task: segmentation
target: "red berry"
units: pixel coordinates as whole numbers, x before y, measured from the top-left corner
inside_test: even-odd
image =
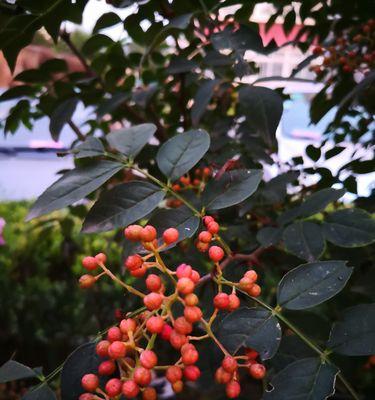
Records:
[[[177,381],[172,384],[172,388],[175,393],[180,393],[183,389],[184,385],[182,381]]]
[[[193,292],[195,288],[195,285],[193,281],[189,278],[188,278],[182,277],[184,278],[180,278],[177,282],[177,290],[181,293],[187,295],[185,294],[189,294]]]
[[[131,271],[135,270],[141,267],[143,263],[142,257],[140,255],[136,254],[135,254],[127,257],[127,258],[125,261],[125,266]]]
[[[140,235],[140,239],[144,242],[151,242],[156,239],[157,235],[157,231],[156,230],[153,226],[149,225],[147,225],[141,230]]]
[[[194,283],[198,283],[200,279],[200,275],[198,271],[194,270],[193,269],[190,277],[190,278]]]
[[[108,357],[108,349],[110,345],[110,341],[106,340],[101,340],[103,341],[99,341],[96,346],[96,353],[101,357]]]
[[[121,380],[117,378],[113,378],[108,381],[105,386],[105,390],[108,395],[108,396],[112,397],[119,396],[117,395],[121,394],[122,384]]]
[[[202,317],[202,312],[200,308],[196,306],[188,306],[184,308],[184,315],[187,321],[194,323],[200,321]]]
[[[218,293],[214,298],[213,300],[215,308],[217,308],[221,310],[224,310],[228,308],[229,304],[229,296],[225,293]]]
[[[188,294],[184,299],[184,303],[185,301],[186,306],[194,306],[198,304],[199,302],[198,296],[193,293],[190,293],[192,294]]]
[[[226,384],[226,394],[228,398],[235,398],[239,396],[241,391],[241,389],[240,384],[236,381],[233,380]]]
[[[191,333],[193,328],[191,323],[184,318],[186,317],[180,317],[176,319],[174,323],[174,329],[175,329],[177,333],[179,333],[183,335],[186,335]]]
[[[251,365],[250,364],[249,371],[250,375],[255,379],[263,379],[265,375],[266,371],[266,369],[262,364],[256,363]]]
[[[255,272],[257,271],[252,270],[248,270],[244,275],[244,277],[250,280],[252,282],[250,283],[255,283],[257,281],[258,277],[257,273]]]
[[[124,234],[127,239],[131,241],[139,241],[140,239],[140,234],[143,228],[139,225],[130,225],[124,230]]]
[[[140,361],[141,365],[145,368],[150,369],[154,368],[157,364],[158,360],[157,356],[154,351],[150,350],[144,350],[140,355]]]
[[[221,261],[224,256],[224,252],[222,248],[218,246],[211,246],[209,249],[209,256],[212,261],[217,262]]]
[[[148,290],[152,292],[156,292],[159,291],[162,285],[162,281],[160,277],[158,275],[154,274],[149,274],[151,275],[148,275],[145,282],[146,282],[146,286]]]
[[[231,311],[233,311],[240,307],[240,300],[236,294],[233,293],[228,296],[229,300],[228,310]]]
[[[98,264],[99,263],[105,264],[107,260],[107,256],[103,253],[100,253],[96,255],[95,258]]]
[[[146,325],[147,330],[151,333],[158,333],[158,334],[163,332],[163,330],[165,323],[164,319],[160,316],[152,316],[147,320]]]
[[[98,370],[99,375],[111,375],[115,372],[116,368],[115,362],[111,360],[108,360],[104,361],[99,365]]]
[[[82,263],[83,266],[86,270],[91,271],[95,270],[98,266],[98,264],[96,258],[91,256],[88,256],[83,258]]]
[[[163,234],[163,239],[166,244],[176,243],[179,237],[179,233],[177,229],[173,228],[168,228],[170,229],[165,230]]]
[[[186,350],[182,355],[182,361],[184,365],[190,365],[194,364],[198,361],[199,357],[199,355],[198,351],[194,350]]]
[[[203,176],[207,177],[211,176],[212,173],[211,168],[207,167],[206,167],[204,168],[203,168],[202,172]]]
[[[169,341],[171,333],[173,330],[173,328],[168,324],[164,324],[163,328],[161,332],[160,337],[164,340],[165,340]]]
[[[353,68],[349,65],[345,65],[343,66],[343,70],[345,73],[349,73],[353,71]]]
[[[139,367],[134,370],[134,374],[133,378],[136,384],[137,384],[140,386],[148,386],[151,382],[152,378],[150,370],[143,367]]]
[[[190,278],[192,272],[192,268],[190,265],[186,264],[181,264],[177,267],[176,271],[176,275],[178,279],[185,278]]]
[[[202,253],[207,251],[209,247],[209,243],[206,243],[198,241],[196,244],[196,247],[199,252],[203,252]]]
[[[196,351],[196,347],[192,344],[191,343],[187,343],[183,345],[180,350],[181,354],[183,354],[189,351]]]
[[[322,54],[323,53],[323,49],[319,46],[316,46],[313,50],[313,54],[318,55]]]
[[[157,393],[155,389],[156,388],[150,387],[146,387],[142,394],[142,399],[145,400],[156,400],[157,398]]]
[[[249,288],[247,292],[250,296],[257,297],[261,294],[261,287],[259,285],[255,284],[253,284],[251,288]]]
[[[180,349],[182,346],[188,342],[188,337],[179,333],[172,329],[169,340],[171,345],[176,349]]]
[[[79,283],[80,288],[85,289],[92,287],[95,284],[96,280],[94,276],[87,274],[81,276],[78,283]]]
[[[135,277],[138,278],[142,277],[146,274],[147,270],[147,268],[145,264],[144,265],[143,263],[141,267],[130,271],[130,274]]]
[[[94,399],[94,395],[91,393],[84,393],[79,396],[79,400],[92,400]]]
[[[137,396],[139,392],[139,388],[137,384],[133,381],[135,380],[131,380],[124,382],[122,386],[122,393],[125,397],[126,398],[130,399],[135,397]]]
[[[250,278],[244,277],[239,281],[240,290],[241,289],[247,292],[253,285],[254,284]]]
[[[108,354],[111,358],[116,359],[124,357],[126,354],[126,347],[124,343],[125,342],[118,341],[112,342],[108,349]]]
[[[200,369],[196,366],[194,365],[190,365],[186,367],[185,367],[184,371],[183,371],[185,379],[191,381],[195,381],[200,377],[201,373]]]
[[[122,334],[121,330],[117,327],[110,327],[107,333],[107,339],[111,342],[118,341],[122,339]]]
[[[260,354],[256,351],[252,349],[245,349],[245,354],[248,358],[250,360],[255,360],[259,355]]]
[[[208,224],[215,221],[213,217],[209,216],[205,216],[203,219],[203,221],[206,227],[208,226]]]
[[[225,356],[222,362],[222,366],[224,370],[230,373],[234,373],[238,368],[238,364],[235,358],[231,356]]]
[[[126,334],[129,332],[133,332],[136,330],[137,326],[137,324],[135,320],[131,318],[127,318],[129,319],[123,319],[120,323],[120,327],[119,327],[122,333]]]
[[[177,366],[170,366],[166,371],[166,379],[171,383],[173,383],[181,380],[183,375],[181,368]]]
[[[217,383],[222,384],[227,384],[232,378],[232,374],[226,371],[221,367],[217,369],[215,373],[215,379]]]
[[[163,295],[159,294],[160,293],[151,292],[143,298],[143,301],[148,310],[150,310],[150,311],[159,309],[163,301]]]
[[[207,230],[212,234],[217,234],[219,232],[219,228],[220,228],[218,223],[214,221],[212,222],[210,222],[207,226]]]
[[[198,236],[198,240],[201,242],[205,243],[209,243],[212,239],[212,234],[208,231],[202,231]]]
[[[86,390],[90,392],[94,392],[99,386],[99,379],[97,375],[93,374],[87,374],[83,376],[81,380],[82,387]]]

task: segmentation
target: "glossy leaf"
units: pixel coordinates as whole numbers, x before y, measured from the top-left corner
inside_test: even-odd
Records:
[[[115,174],[123,168],[123,165],[117,162],[107,161],[100,161],[86,166],[79,167],[67,172],[58,180],[52,185],[44,191],[31,208],[26,220],[28,221],[32,219],[72,204],[81,199],[99,187]]]
[[[321,363],[320,358],[307,358],[293,362],[276,375],[271,381],[272,389],[265,392],[263,400],[288,400],[292,399],[305,400],[324,400],[331,396],[335,390],[335,378],[339,371],[335,366]]]
[[[342,319],[334,324],[327,345],[327,347],[340,354],[350,356],[365,356],[375,354],[375,303],[370,304],[362,304],[354,306],[345,310],[343,313]]]
[[[83,143],[82,143],[75,147],[72,151],[74,155],[75,158],[80,158],[93,157],[103,155],[105,151],[104,147],[102,143],[98,138],[92,136],[87,138],[86,139]]]
[[[135,157],[149,141],[152,137],[156,131],[156,126],[150,123],[146,123],[127,128],[117,130],[110,133],[106,138],[111,147],[122,153],[126,157]]]
[[[352,273],[353,268],[348,268],[345,261],[321,261],[301,265],[288,272],[282,279],[279,284],[277,294],[278,304],[284,308],[294,310],[299,310],[313,307],[333,297],[344,288]]]
[[[117,14],[113,12],[109,12],[100,16],[100,17],[97,21],[93,30],[93,33],[97,33],[100,30],[110,27],[119,23],[122,22],[122,21],[118,14]]]
[[[70,98],[58,105],[51,115],[50,119],[50,123],[49,127],[53,140],[58,141],[62,130],[66,123],[70,121],[75,111],[79,101],[77,98]]]
[[[102,194],[89,212],[83,224],[83,231],[88,233],[106,231],[121,227],[125,227],[143,217],[156,208],[165,195],[165,192],[158,187],[150,183],[143,181],[132,181],[130,182],[121,184]]]
[[[56,395],[46,383],[41,386],[38,386],[31,389],[23,396],[21,400],[56,400]]]
[[[319,258],[323,253],[325,245],[321,227],[313,222],[305,221],[297,221],[286,228],[283,233],[283,238],[287,251],[306,261],[313,261]]]
[[[235,354],[243,347],[249,347],[254,349],[259,352],[262,360],[266,360],[272,358],[276,353],[280,343],[281,337],[281,328],[279,323],[275,317],[269,311],[258,308],[241,308],[226,316],[219,325],[217,334],[219,339],[224,346],[231,354]]]
[[[275,149],[277,145],[276,136],[276,131],[282,115],[283,109],[283,103],[282,99],[278,93],[268,88],[251,86],[252,87],[244,87],[239,90],[239,97],[240,109],[246,117],[247,124],[251,130],[262,138],[269,148]]]
[[[202,130],[191,130],[174,136],[161,146],[156,156],[157,163],[160,169],[166,177],[173,181],[179,178],[186,173],[193,167],[194,167],[207,151],[210,145],[210,137],[206,131]]]
[[[0,367],[0,383],[3,383],[16,380],[29,378],[33,378],[38,377],[34,370],[18,362],[13,360],[9,360]]]
[[[361,209],[343,209],[327,215],[326,221],[323,225],[323,230],[325,238],[332,243],[338,246],[345,247],[358,247],[368,245],[375,241],[375,220],[365,211]]]
[[[276,245],[281,239],[282,235],[282,231],[281,228],[271,227],[264,227],[259,230],[256,237],[259,243],[264,247],[268,247],[272,245]]]
[[[240,203],[252,195],[257,189],[262,177],[262,170],[234,170],[225,172],[219,180],[213,179],[208,182],[202,195],[202,202],[207,210],[215,210],[225,208]]]
[[[332,202],[336,201],[344,195],[346,191],[343,189],[338,190],[330,188],[326,188],[314,193],[310,196],[300,205],[299,212],[300,216],[304,216],[305,217],[310,216],[322,211]]]
[[[211,80],[208,80],[202,83],[199,88],[194,98],[194,103],[191,109],[191,117],[193,126],[197,126],[199,122],[206,109],[207,105],[209,104],[213,94],[215,86],[220,82],[220,79],[215,79]]]

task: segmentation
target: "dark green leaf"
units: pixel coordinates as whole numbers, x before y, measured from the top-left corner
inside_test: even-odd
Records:
[[[307,221],[297,221],[286,228],[283,233],[283,238],[287,251],[306,261],[313,261],[319,258],[323,253],[325,245],[321,227],[314,223]]]
[[[104,147],[102,143],[98,138],[91,136],[85,139],[85,141],[74,148],[72,152],[74,153],[75,158],[79,158],[92,157],[103,155],[105,151]]]
[[[160,202],[165,196],[165,192],[158,187],[150,183],[143,181],[133,181],[122,184],[116,186],[112,189],[102,194],[99,199],[90,210],[83,224],[83,231],[88,233],[112,230],[119,227],[124,227],[134,222],[148,214],[157,207]]]
[[[365,356],[375,354],[375,304],[360,304],[345,310],[343,314],[342,320],[334,324],[327,345],[331,349],[337,353],[349,356]]]
[[[191,18],[193,14],[191,13],[186,14],[180,15],[170,20],[169,24],[166,26],[169,28],[186,29],[188,26],[190,22]]]
[[[117,14],[113,12],[109,12],[100,16],[100,17],[97,21],[93,30],[93,33],[97,33],[99,30],[107,28],[122,22],[122,21],[118,14]]]
[[[47,384],[43,384],[42,386],[38,386],[34,388],[33,388],[23,396],[21,400],[56,400],[56,396],[54,393]]]
[[[317,161],[320,158],[321,154],[321,149],[310,144],[310,145],[307,146],[305,151],[309,158],[313,160],[313,161]]]
[[[327,216],[326,221],[323,225],[323,232],[326,239],[336,245],[343,247],[358,247],[367,245],[375,241],[375,222],[371,215],[361,209],[343,209],[330,214]]]
[[[132,100],[138,105],[143,108],[147,108],[146,107],[149,103],[158,90],[158,86],[156,83],[152,83],[147,87],[139,89],[138,89],[132,93]]]
[[[107,161],[103,160],[86,166],[78,167],[66,173],[57,181],[43,192],[32,207],[26,219],[28,221],[32,219],[72,204],[81,199],[99,187],[115,174],[123,168],[123,165],[117,162]]]
[[[161,146],[156,156],[157,163],[160,169],[166,177],[173,181],[179,178],[186,173],[193,167],[194,167],[207,151],[210,145],[210,137],[206,131],[202,130],[191,130],[174,136]]]
[[[272,245],[276,245],[281,239],[282,235],[282,230],[281,228],[271,227],[265,227],[261,229],[258,232],[256,237],[259,243],[264,247],[268,247]]]
[[[265,392],[263,400],[289,400],[293,399],[308,400],[324,400],[331,396],[334,392],[335,378],[339,371],[335,366],[321,363],[320,358],[307,358],[294,362],[278,373],[271,381],[272,389]]]
[[[97,34],[92,36],[85,42],[85,43],[82,48],[82,52],[86,55],[89,55],[98,52],[101,48],[105,48],[113,44],[114,43],[112,39],[107,36],[103,34]]]
[[[336,190],[332,188],[326,188],[314,193],[305,200],[301,205],[299,209],[299,215],[305,217],[310,216],[322,211],[332,202],[336,201],[344,195],[346,191],[343,189]]]
[[[225,172],[219,180],[212,179],[208,182],[202,195],[202,202],[207,210],[215,210],[225,208],[240,203],[252,195],[257,189],[262,177],[262,170],[234,170]]]
[[[126,157],[135,157],[149,141],[156,131],[156,126],[149,123],[145,123],[128,128],[120,129],[110,133],[106,138],[111,147],[122,153]]]
[[[129,94],[127,93],[120,92],[119,93],[115,93],[112,97],[108,99],[104,99],[99,105],[96,111],[98,120],[99,119],[101,119],[104,115],[112,113],[114,111],[129,98]]]
[[[4,364],[0,367],[0,383],[3,383],[16,380],[29,378],[33,378],[37,377],[37,376],[34,370],[18,362],[13,360],[9,360]]]
[[[317,305],[333,297],[344,288],[351,275],[353,268],[348,268],[345,261],[321,261],[301,265],[288,272],[279,283],[277,295],[278,304],[284,308],[295,310],[299,310],[309,308]]]
[[[334,157],[339,154],[347,148],[343,146],[342,147],[338,146],[336,146],[326,152],[325,153],[325,158],[326,160]]]
[[[214,92],[215,86],[217,86],[221,79],[215,79],[213,80],[208,80],[201,84],[194,98],[194,103],[191,109],[191,117],[193,126],[197,126],[199,122],[206,109],[207,106],[210,102]]]
[[[262,360],[266,360],[272,358],[276,353],[280,343],[281,337],[281,328],[279,323],[272,313],[266,310],[257,308],[240,308],[224,318],[218,328],[218,338],[226,349],[232,354],[236,354],[241,347],[249,347],[254,349],[259,352]]]
[[[57,107],[53,112],[50,118],[50,123],[49,127],[52,137],[54,141],[58,141],[61,132],[65,124],[70,121],[75,111],[79,101],[77,98],[70,98],[61,103]]]
[[[35,90],[33,87],[25,85],[20,85],[11,88],[1,94],[0,98],[0,102],[4,101],[13,100],[13,99],[25,97],[32,96],[35,94]]]
[[[239,97],[240,109],[246,117],[249,128],[259,135],[271,149],[275,149],[277,145],[276,136],[276,132],[283,110],[283,103],[282,99],[278,93],[270,89],[263,87],[244,87],[239,90]]]
[[[177,74],[191,72],[198,67],[198,65],[195,61],[186,59],[187,58],[179,57],[175,57],[173,58],[172,58],[169,65],[166,70],[168,74]]]

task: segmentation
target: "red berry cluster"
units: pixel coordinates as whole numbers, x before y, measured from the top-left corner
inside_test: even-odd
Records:
[[[124,262],[126,270],[134,277],[144,277],[147,293],[142,292],[122,281],[106,267],[106,256],[102,253],[92,257],[85,257],[82,262],[84,268],[91,272],[100,267],[103,271],[95,276],[87,274],[80,277],[80,285],[84,288],[89,287],[101,277],[106,275],[143,301],[144,310],[124,319],[108,330],[106,339],[99,342],[96,347],[97,354],[103,359],[98,368],[97,374],[86,374],[82,379],[82,386],[86,392],[79,400],[113,399],[120,395],[131,398],[141,395],[144,400],[156,399],[157,395],[155,390],[151,385],[153,378],[162,371],[176,393],[181,392],[188,381],[196,381],[202,373],[196,364],[199,358],[199,352],[194,344],[196,340],[212,339],[224,353],[225,357],[222,365],[216,374],[218,382],[225,383],[228,397],[233,398],[240,393],[238,367],[250,368],[250,375],[258,379],[264,376],[265,371],[263,365],[255,362],[256,352],[246,356],[246,363],[238,364],[243,356],[232,357],[215,336],[211,327],[219,311],[232,312],[240,306],[240,300],[235,291],[239,289],[253,296],[260,295],[260,288],[256,283],[258,274],[253,270],[247,271],[241,280],[236,283],[224,280],[219,262],[224,258],[224,250],[218,246],[209,246],[209,242],[216,240],[220,242],[219,225],[213,217],[207,216],[203,221],[207,230],[200,232],[197,243],[207,243],[208,254],[214,265],[212,272],[219,293],[213,298],[214,311],[208,319],[204,319],[198,296],[194,292],[201,279],[200,272],[184,262],[173,269],[168,268],[161,256],[160,251],[178,241],[179,235],[177,228],[168,228],[162,234],[162,240],[158,240],[158,233],[154,226],[129,225],[123,232],[127,240],[140,243],[143,247],[142,255],[138,253],[128,256]],[[154,347],[156,340],[166,340],[177,353],[174,361],[169,365],[160,365]],[[100,388],[99,376],[111,376],[119,371],[119,377],[109,379],[104,388]],[[174,310],[177,303],[182,304],[182,312],[176,316]],[[206,332],[201,336],[194,335],[194,331],[198,326]],[[225,293],[222,288],[226,284],[233,288],[230,294]]]
[[[234,398],[238,397],[241,391],[241,387],[239,381],[239,368],[246,368],[253,379],[263,379],[266,373],[266,369],[263,364],[256,361],[259,355],[255,350],[247,349],[244,357],[233,357],[229,355],[226,355],[223,360],[220,367],[216,370],[215,379],[217,383],[226,385],[226,394],[228,398]],[[238,360],[244,360],[244,363],[239,363]]]
[[[341,71],[346,74],[351,73],[355,71],[359,71],[365,74],[375,67],[375,19],[370,19],[364,24],[353,28],[349,31],[345,31],[336,39],[335,43],[327,47],[317,46],[313,49],[313,53],[324,57],[321,64],[311,66],[310,69],[317,74],[317,78],[325,78],[329,74],[329,81],[334,81],[337,76],[337,72]]]

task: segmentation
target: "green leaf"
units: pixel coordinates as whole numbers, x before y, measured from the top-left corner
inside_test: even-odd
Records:
[[[281,228],[271,227],[264,227],[258,231],[256,237],[259,243],[264,247],[268,247],[272,245],[276,245],[281,239],[282,235],[282,230]]]
[[[314,223],[307,221],[297,221],[286,228],[283,233],[283,238],[287,251],[306,261],[313,261],[319,258],[323,253],[325,245],[321,227]]]
[[[208,182],[202,195],[202,202],[207,210],[216,210],[232,206],[243,201],[252,195],[257,189],[262,177],[262,170],[234,170],[232,171],[228,171],[223,174],[219,180],[213,179]]]
[[[246,117],[247,126],[255,133],[261,137],[269,148],[273,149],[277,149],[276,131],[282,115],[283,109],[283,101],[279,94],[273,90],[265,87],[244,87],[239,90],[239,102],[241,111]]]
[[[191,210],[185,206],[174,209],[162,209],[153,214],[152,218],[147,222],[156,228],[158,232],[158,238],[161,238],[163,231],[171,227],[176,228],[179,232],[179,239],[174,245],[179,242],[185,239],[193,236],[198,229],[200,220],[197,216],[193,215]],[[174,246],[168,246],[169,249]]]
[[[325,152],[325,158],[326,160],[332,158],[336,156],[346,149],[346,147],[342,146],[336,146]]]
[[[249,347],[254,349],[259,352],[262,360],[266,360],[272,358],[276,353],[280,343],[281,337],[281,328],[279,323],[272,313],[266,310],[258,308],[247,308],[243,307],[227,315],[221,322],[218,328],[217,337],[223,345],[231,354],[235,354],[239,351],[241,347]]]
[[[294,310],[299,310],[313,307],[333,297],[344,288],[352,273],[353,268],[348,268],[345,261],[321,261],[301,265],[288,272],[279,282],[277,294],[278,304],[284,308]]]
[[[82,143],[75,147],[72,151],[74,155],[74,157],[78,159],[81,158],[100,156],[104,154],[105,150],[103,145],[101,141],[97,138],[92,136],[90,136]]]
[[[123,164],[116,162],[102,160],[89,165],[78,167],[66,173],[52,185],[44,191],[42,195],[37,200],[30,210],[26,220],[27,221],[61,208],[68,206],[81,199],[99,187],[115,174],[123,168]]]
[[[321,154],[321,149],[310,144],[310,145],[307,146],[305,150],[308,157],[314,161],[316,161],[320,158]]]
[[[206,131],[202,130],[191,130],[174,136],[161,146],[156,156],[157,165],[166,177],[173,181],[179,178],[195,166],[208,150],[210,145],[210,137]]]
[[[111,132],[106,138],[110,146],[120,152],[126,157],[135,157],[149,141],[153,136],[157,129],[155,125],[149,123],[145,123],[128,128],[121,129]]]
[[[70,121],[75,111],[79,101],[77,98],[70,98],[61,103],[57,107],[52,113],[50,117],[50,123],[49,127],[52,137],[54,141],[58,141],[61,132],[65,124]]]
[[[345,189],[336,190],[332,188],[326,188],[314,193],[305,200],[300,206],[299,211],[299,215],[305,217],[313,215],[322,211],[332,202],[336,201],[340,198],[346,193]]]
[[[323,223],[323,232],[326,239],[337,246],[346,247],[358,247],[365,246],[374,242],[375,240],[375,221],[366,211],[357,208],[355,209],[343,209],[327,215],[326,222]]]
[[[375,303],[370,304],[363,304],[357,305],[345,310],[343,314],[342,320],[334,324],[327,345],[328,348],[339,354],[350,356],[365,356],[375,354]]]
[[[21,400],[56,400],[56,396],[49,386],[45,383],[41,385],[43,386],[38,386],[33,388],[23,396]]]
[[[191,72],[198,67],[198,65],[195,61],[186,59],[187,58],[181,57],[176,57],[172,58],[169,65],[166,70],[167,73],[172,74],[189,73]]]
[[[18,362],[13,360],[9,360],[0,367],[0,383],[3,383],[23,379],[29,378],[33,378],[38,377],[34,370]]]
[[[108,47],[114,43],[114,41],[109,37],[103,34],[96,34],[92,36],[83,44],[82,48],[82,52],[86,55],[90,55],[98,52],[100,49]]]
[[[1,94],[0,98],[0,102],[11,100],[18,98],[33,96],[35,94],[35,90],[36,89],[31,86],[25,85],[20,85],[11,88]]]
[[[116,186],[112,189],[102,194],[99,199],[90,210],[84,222],[82,230],[87,233],[107,231],[120,227],[124,227],[136,221],[145,216],[155,209],[164,197],[166,193],[158,187],[150,183],[143,181],[132,181],[127,183],[121,184]]]
[[[193,126],[197,126],[201,118],[205,111],[207,106],[210,102],[214,92],[215,87],[217,86],[221,79],[214,79],[212,80],[208,80],[201,84],[194,98],[194,103],[191,109],[191,117]]]
[[[271,381],[272,389],[265,392],[263,400],[289,400],[293,399],[308,400],[324,400],[331,396],[334,392],[335,378],[339,371],[335,366],[326,363],[324,364],[317,358],[306,358],[294,362],[290,364],[276,375]]]
[[[93,30],[93,33],[97,33],[99,30],[107,28],[122,22],[122,21],[118,14],[117,14],[113,12],[109,12],[100,16],[100,17],[97,21]]]

